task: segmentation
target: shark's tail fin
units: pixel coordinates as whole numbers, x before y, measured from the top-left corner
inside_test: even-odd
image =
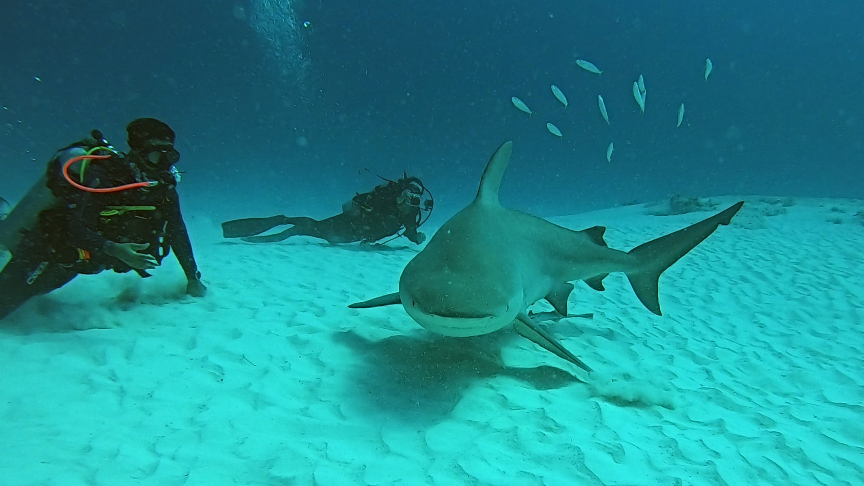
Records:
[[[645,243],[633,249],[628,253],[637,258],[639,271],[626,274],[637,296],[646,308],[657,315],[661,315],[658,291],[659,277],[663,272],[714,232],[719,225],[728,225],[733,217],[740,209],[745,202],[742,201],[711,217],[680,230]]]

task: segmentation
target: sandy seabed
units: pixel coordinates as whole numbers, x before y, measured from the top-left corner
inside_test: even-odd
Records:
[[[49,296],[34,299],[0,325],[0,484],[7,485],[464,485],[864,485],[864,203],[852,200],[750,198],[741,213],[663,275],[660,282],[661,318],[642,308],[622,274],[609,276],[602,294],[580,283],[569,299],[572,313],[594,313],[594,318],[568,318],[548,323],[548,330],[597,371],[589,376],[509,330],[476,338],[459,339],[434,336],[414,323],[399,306],[353,311],[346,304],[395,291],[401,270],[418,250],[402,239],[376,251],[354,246],[333,247],[304,237],[266,246],[220,240],[215,224],[200,222],[189,227],[209,293],[203,300],[184,297],[182,273],[172,256],[151,280],[115,274],[81,277]],[[610,246],[623,250],[706,217],[706,212],[657,217],[657,207],[628,206],[553,220],[575,230],[602,223]],[[551,309],[544,301],[535,310]]]

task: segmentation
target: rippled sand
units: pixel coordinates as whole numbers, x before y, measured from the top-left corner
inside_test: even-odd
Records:
[[[221,241],[211,225],[190,228],[210,295],[200,301],[183,297],[183,276],[172,257],[153,279],[111,274],[82,278],[49,296],[36,299],[2,323],[0,334],[0,477],[3,484],[305,485],[458,484],[509,485],[860,485],[864,479],[864,264],[864,202],[750,198],[741,213],[663,275],[660,288],[664,317],[656,317],[641,306],[622,275],[611,275],[602,294],[579,284],[570,301],[573,313],[594,312],[593,319],[564,319],[548,327],[569,348],[597,371],[590,377],[510,331],[467,340],[435,336],[420,328],[398,307],[351,311],[346,304],[395,290],[401,268],[417,252],[398,239],[387,252],[330,246],[305,238],[274,245],[252,245]],[[625,249],[705,217],[707,212],[655,217],[657,207],[630,206],[553,220],[575,229],[603,223],[611,247]]]

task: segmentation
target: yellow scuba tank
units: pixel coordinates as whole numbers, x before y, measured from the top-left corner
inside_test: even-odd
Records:
[[[5,219],[0,222],[0,251],[6,250],[14,255],[22,236],[22,230],[31,229],[35,227],[40,212],[53,206],[58,201],[47,186],[47,177],[43,174],[15,206]]]
[[[56,205],[59,200],[48,186],[48,175],[46,171],[33,185],[14,207],[4,220],[0,220],[0,251],[9,251],[14,255],[23,235],[22,230],[32,230],[36,228],[38,219],[41,212]],[[86,154],[86,150],[79,146],[71,146],[56,153],[52,158],[52,162],[58,160],[68,160],[74,157]]]
[[[19,202],[15,206],[5,219],[0,219],[0,251],[9,251],[14,255],[21,242],[24,230],[34,230],[37,226],[40,213],[60,203],[60,199],[52,188],[56,189],[64,185],[56,183],[63,177],[63,171],[74,172],[74,176],[80,176],[83,180],[83,171],[86,170],[87,160],[76,162],[65,168],[64,164],[74,158],[83,156],[94,152],[97,148],[109,153],[119,154],[98,130],[92,130],[90,138],[76,142],[56,152],[49,161],[48,168]]]

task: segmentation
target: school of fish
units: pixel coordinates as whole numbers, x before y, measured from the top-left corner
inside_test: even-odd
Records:
[[[644,115],[647,98],[647,91],[643,74],[639,74],[638,78],[632,84],[632,94],[641,114]],[[576,59],[575,64],[586,72],[596,75],[600,75],[604,72],[591,62],[583,59]],[[568,98],[559,87],[553,84],[550,88],[555,99],[562,104],[565,109],[569,106]],[[598,94],[597,97],[600,114],[607,125],[611,125],[609,114],[603,95]],[[510,101],[517,109],[529,115],[535,114],[522,99],[513,96]],[[563,138],[563,133],[553,122],[546,122],[546,129],[557,138]],[[707,81],[712,72],[714,67],[711,59],[706,57],[703,78]],[[681,103],[677,111],[677,121],[676,128],[680,128],[684,120],[685,110],[684,103]],[[606,156],[607,162],[611,162],[614,146],[612,141],[607,145]]]

